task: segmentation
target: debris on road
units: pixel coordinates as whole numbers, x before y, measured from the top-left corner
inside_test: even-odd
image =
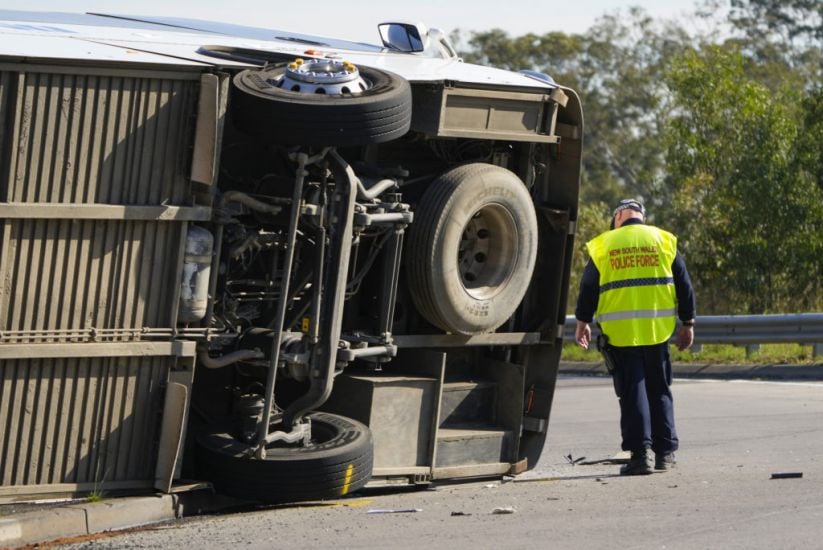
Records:
[[[547,476],[523,477],[519,477],[514,480],[515,483],[522,483],[545,482],[555,482],[561,480],[562,478],[555,475],[545,475]]]
[[[422,509],[412,508],[407,509],[376,509],[368,510],[366,514],[383,514],[406,513],[416,513],[424,511]]]
[[[621,451],[611,457],[603,459],[600,459],[583,462],[581,461],[586,458],[581,459],[580,465],[585,465],[614,464],[614,465],[621,464],[625,464],[629,462],[630,457],[630,453],[626,451]]]
[[[799,478],[803,478],[803,472],[780,472],[771,474],[771,479],[778,479]]]
[[[469,516],[473,515],[471,513],[467,513],[460,511],[452,511],[450,515],[454,517],[455,516]]]
[[[565,456],[565,457],[569,464],[574,465],[575,465],[581,462],[586,458],[585,456],[576,458],[573,458],[573,456],[571,453]]]
[[[493,509],[492,514],[498,514],[496,515],[507,514],[513,514],[517,511],[511,506],[507,506],[509,507],[500,507]]]

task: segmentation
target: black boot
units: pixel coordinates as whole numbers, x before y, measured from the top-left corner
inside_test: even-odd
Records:
[[[629,463],[620,468],[620,475],[647,475],[653,473],[653,461],[648,449],[645,449],[637,451],[632,451]]]
[[[675,456],[673,452],[667,453],[656,453],[655,458],[655,470],[661,470],[665,471],[674,468],[676,463]]]

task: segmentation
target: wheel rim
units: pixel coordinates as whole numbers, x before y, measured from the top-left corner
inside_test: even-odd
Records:
[[[324,421],[314,420],[311,426],[311,436],[308,446],[301,443],[290,443],[283,441],[275,441],[266,445],[266,450],[281,453],[298,453],[323,448],[340,435],[340,431],[332,425]]]
[[[280,77],[269,81],[270,84],[281,89],[303,94],[313,94],[339,96],[344,94],[356,95],[371,88],[369,82],[363,78],[356,66],[349,62],[329,59],[312,60],[306,61],[298,59],[288,65]]]
[[[480,300],[487,300],[494,296],[511,276],[514,271],[518,253],[517,248],[518,229],[514,219],[508,209],[498,204],[490,204],[476,211],[464,228],[458,251],[458,270],[462,284],[466,292],[474,298]]]

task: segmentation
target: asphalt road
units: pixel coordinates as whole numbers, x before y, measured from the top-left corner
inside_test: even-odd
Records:
[[[565,378],[559,383],[545,454],[534,470],[510,483],[474,483],[439,487],[435,490],[362,495],[321,506],[269,508],[215,516],[191,518],[145,530],[77,544],[70,548],[314,548],[447,548],[451,550],[497,548],[666,548],[779,549],[823,548],[823,383],[675,380],[674,395],[681,446],[675,471],[627,478],[616,475],[619,466],[601,463],[619,452],[617,405],[609,379]],[[770,479],[772,473],[802,472],[802,479]],[[420,510],[406,513],[368,513],[374,510]],[[510,508],[514,513],[494,514],[496,508]],[[586,457],[574,466],[566,459],[569,454],[573,460]]]

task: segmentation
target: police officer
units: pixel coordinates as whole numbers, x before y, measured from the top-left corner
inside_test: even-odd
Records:
[[[677,346],[681,351],[693,345],[695,302],[693,289],[684,260],[677,251],[677,238],[669,232],[644,224],[645,207],[638,199],[624,199],[614,210],[611,229],[586,243],[590,258],[582,277],[576,311],[576,342],[587,349],[591,340],[591,323],[595,314],[602,332],[607,336],[616,368],[614,374],[621,412],[622,449],[631,452],[631,460],[619,470],[622,475],[642,475],[674,467],[679,441],[676,433],[671,389],[672,371],[667,342],[675,331],[678,317],[681,322],[677,334]],[[654,463],[649,450],[654,452]]]

